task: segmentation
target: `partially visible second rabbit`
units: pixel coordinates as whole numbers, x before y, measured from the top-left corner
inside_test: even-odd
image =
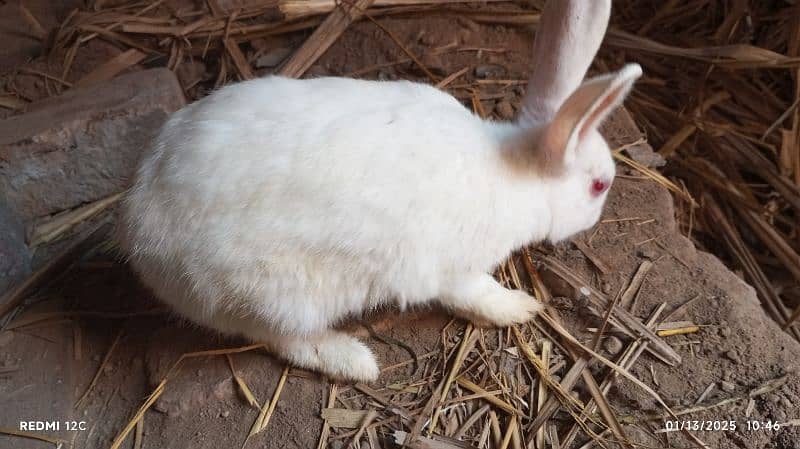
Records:
[[[596,223],[616,171],[608,147],[596,128],[623,99],[642,70],[636,64],[580,84],[605,32],[611,1],[550,1],[545,11],[535,47],[533,72],[523,114],[517,123],[499,123],[478,118],[449,95],[428,85],[404,81],[380,82],[335,78],[296,80],[272,76],[228,86],[172,115],[145,156],[123,205],[120,239],[133,268],[150,288],[182,316],[220,332],[266,343],[275,354],[298,366],[345,379],[367,381],[377,379],[380,370],[370,350],[356,339],[331,328],[345,318],[393,301],[404,307],[437,301],[457,315],[499,326],[529,321],[543,306],[525,292],[503,288],[489,273],[514,249],[537,240],[559,241]]]

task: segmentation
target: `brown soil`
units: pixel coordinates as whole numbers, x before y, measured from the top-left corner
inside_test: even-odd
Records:
[[[602,275],[572,243],[540,248],[541,254],[550,253],[612,296],[625,287],[643,260],[654,262],[633,307],[636,314],[646,318],[659,303],[667,302],[666,314],[695,297],[687,311],[673,318],[704,325],[698,333],[666,338],[684,359],[680,365],[671,368],[644,354],[632,372],[656,390],[671,406],[692,405],[709,384],[717,385],[705,402],[745,394],[771,380],[788,374],[788,382],[774,392],[756,397],[751,419],[781,421],[800,418],[800,345],[777,327],[763,312],[752,289],[711,255],[698,251],[676,228],[672,199],[666,189],[621,166],[603,218],[610,221],[576,238],[585,240],[612,272]],[[0,427],[18,428],[18,420],[85,420],[86,430],[48,432],[66,439],[74,448],[106,448],[182,353],[246,344],[241,341],[226,340],[158,312],[144,316],[128,315],[122,318],[85,314],[62,320],[64,310],[117,313],[150,311],[160,306],[121,263],[108,256],[95,255],[38,296],[43,301],[23,311],[16,320],[33,319],[39,313],[55,312],[55,319],[0,334]],[[206,357],[187,361],[144,420],[143,448],[240,447],[258,413],[237,394],[225,357]],[[524,79],[532,35],[524,29],[487,26],[433,15],[425,18],[387,19],[381,22],[416,54],[452,43],[495,50],[452,52],[423,60],[435,73],[448,74],[467,66],[501,65],[505,72],[495,78]],[[249,448],[315,448],[322,424],[319,415],[327,396],[328,382],[315,374],[292,370],[268,428],[248,443]],[[404,57],[403,53],[371,23],[354,24],[311,70],[312,75],[344,74]],[[698,436],[713,448],[800,448],[800,427],[747,431],[744,401],[692,415],[686,419],[736,420],[739,428],[733,432],[698,432]],[[438,349],[441,329],[450,319],[436,310],[369,317],[379,331],[410,344],[419,355]],[[284,365],[263,353],[255,351],[232,356],[236,369],[261,402],[271,397]],[[600,323],[575,301],[576,293],[550,274],[545,281],[559,298],[554,305],[569,329],[584,342],[592,340],[586,329]],[[618,414],[640,416],[660,412],[660,406],[631,383],[620,380],[610,396]],[[676,433],[660,434],[656,441],[638,426],[625,426],[630,437],[650,447],[689,447],[689,443]],[[606,132],[612,142],[622,144],[636,140],[637,133],[623,113],[607,125]],[[408,63],[365,73],[365,77],[422,79],[418,70]],[[369,339],[383,367],[410,358],[403,349]],[[498,87],[499,98],[485,101],[484,108],[503,116],[504,100],[515,106],[522,89]],[[119,342],[82,407],[74,408],[118,334]],[[0,447],[43,448],[49,444],[0,435]],[[403,368],[386,373],[373,387],[378,388],[408,375]],[[299,35],[279,44],[295,46],[304,37]],[[651,429],[663,428],[662,420],[650,422]],[[105,45],[94,56],[107,55]],[[355,324],[351,326],[366,337],[365,331]],[[727,392],[719,387],[725,380]]]

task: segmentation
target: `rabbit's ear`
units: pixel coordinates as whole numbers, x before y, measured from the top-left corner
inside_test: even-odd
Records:
[[[577,149],[590,132],[597,129],[602,122],[615,108],[621,104],[635,82],[642,74],[641,67],[637,64],[628,64],[618,72],[590,79],[583,84],[565,100],[551,121],[545,126],[539,142],[547,160],[563,166],[568,166],[575,160]]]
[[[600,46],[608,25],[611,7],[611,0],[550,0],[546,4],[541,15],[534,43],[532,59],[532,70],[520,114],[520,120],[529,124],[538,124],[550,121],[567,97],[579,87]]]

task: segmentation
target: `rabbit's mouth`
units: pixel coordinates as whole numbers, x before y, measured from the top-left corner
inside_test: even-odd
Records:
[[[597,198],[601,205],[597,207],[589,214],[573,214],[569,218],[562,222],[553,222],[547,240],[553,243],[556,243],[570,238],[575,235],[590,229],[598,222],[602,214],[602,205],[605,201],[605,198]]]

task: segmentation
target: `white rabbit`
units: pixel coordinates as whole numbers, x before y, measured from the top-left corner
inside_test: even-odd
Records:
[[[296,365],[346,379],[366,381],[377,379],[379,368],[370,350],[355,338],[330,328],[346,317],[395,301],[401,308],[437,301],[458,315],[500,326],[529,321],[542,306],[525,292],[505,289],[489,274],[512,250],[535,240],[558,241],[595,224],[616,171],[608,147],[595,128],[620,103],[641,71],[638,65],[579,84],[594,54],[576,54],[575,48],[598,47],[606,24],[581,35],[585,14],[569,17],[574,46],[563,47],[568,59],[558,62],[558,73],[574,70],[568,83],[553,84],[535,70],[525,116],[517,123],[498,123],[478,118],[451,96],[428,85],[404,81],[380,82],[335,78],[296,80],[273,76],[228,86],[171,115],[143,160],[122,208],[121,245],[146,285],[184,317],[218,331],[266,343],[274,353]],[[536,90],[561,101],[552,113],[539,109]],[[543,30],[549,21],[560,20],[557,7],[543,17]],[[551,4],[585,5],[591,3],[578,0]],[[539,39],[559,40],[539,33]]]

